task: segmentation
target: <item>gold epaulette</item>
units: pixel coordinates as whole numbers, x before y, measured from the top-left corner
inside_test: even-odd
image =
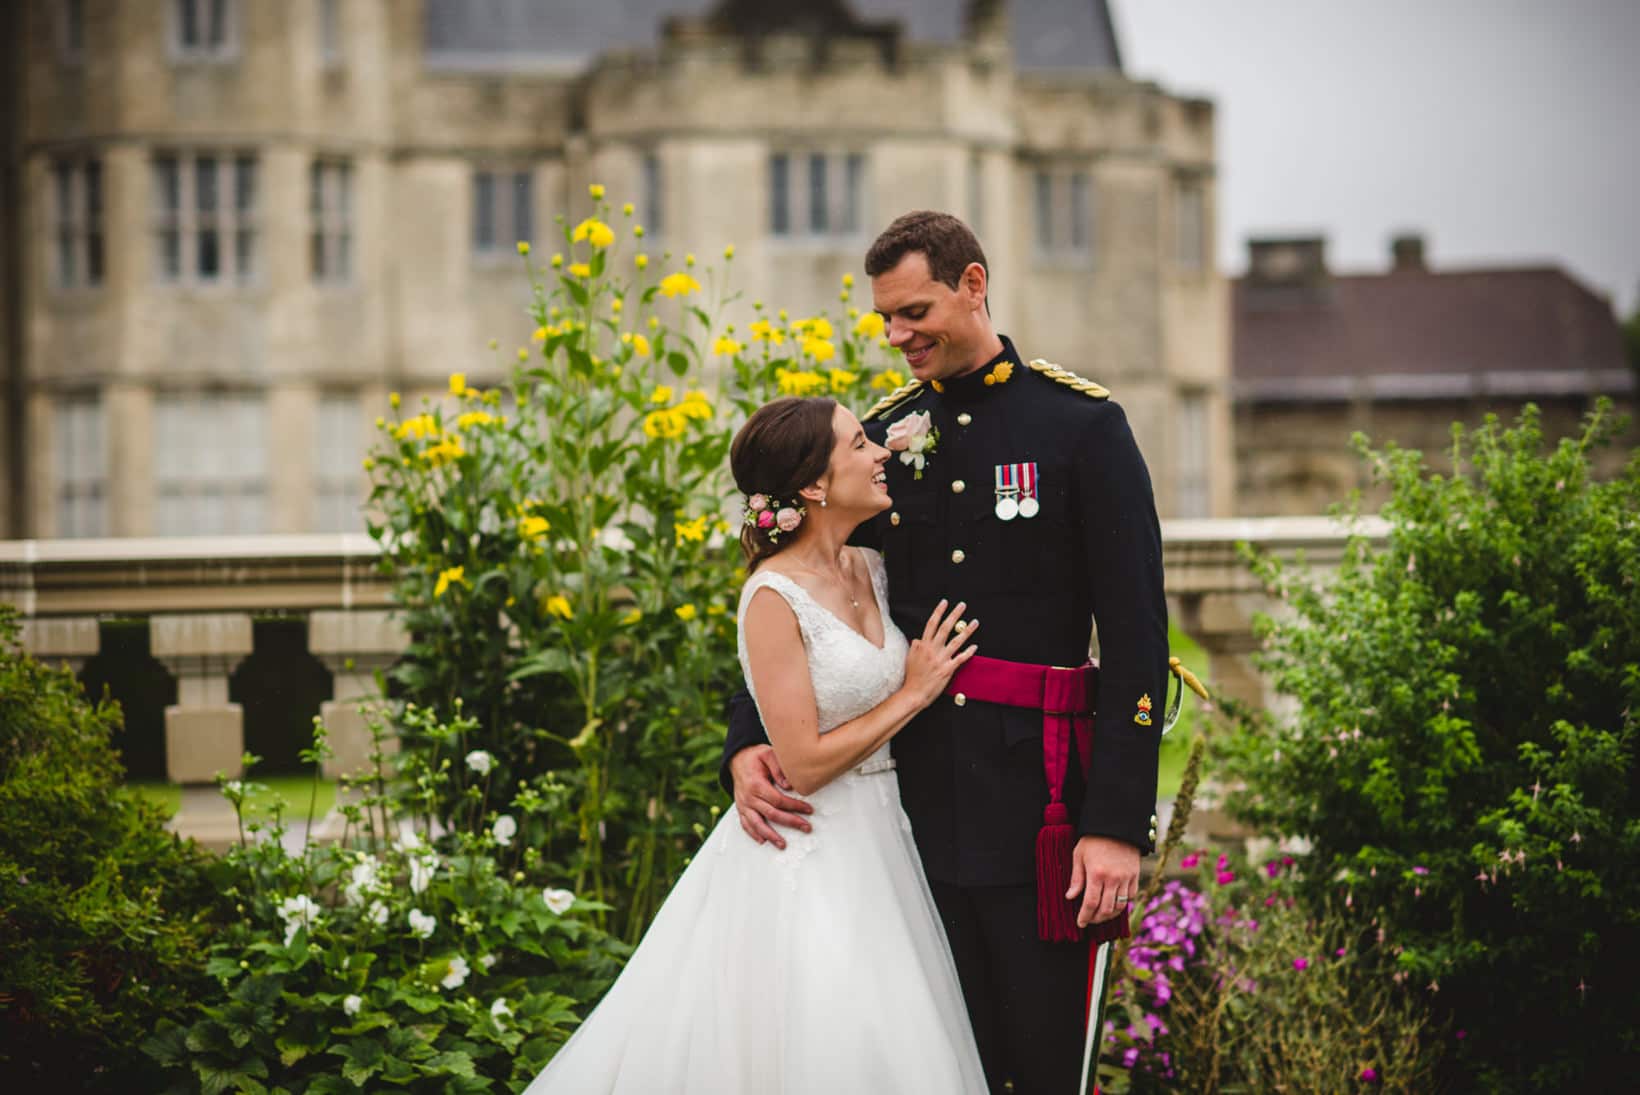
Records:
[[[883,414],[919,393],[923,387],[923,382],[919,380],[912,380],[881,399],[861,416],[861,421],[869,421]]]
[[[1093,399],[1104,400],[1110,397],[1109,389],[1042,359],[1034,359],[1028,364],[1032,370],[1060,384],[1064,385]]]

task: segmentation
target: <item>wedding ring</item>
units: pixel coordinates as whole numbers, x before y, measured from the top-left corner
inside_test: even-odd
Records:
[[[1125,904],[1129,902],[1129,898],[1125,895],[1118,895],[1115,899],[1115,903],[1120,904]]]

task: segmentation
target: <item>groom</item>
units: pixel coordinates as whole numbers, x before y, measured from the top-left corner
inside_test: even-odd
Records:
[[[860,537],[885,553],[892,615],[903,631],[917,634],[937,600],[967,601],[971,618],[984,621],[983,672],[959,673],[947,695],[912,722],[893,742],[903,802],[953,951],[988,1082],[994,1092],[1065,1095],[1079,1080],[1088,969],[1088,941],[1044,942],[1056,914],[1060,939],[1126,914],[1137,890],[1141,856],[1154,849],[1157,751],[1168,669],[1161,541],[1149,477],[1123,413],[1102,388],[1045,362],[1027,363],[992,325],[987,305],[988,265],[977,239],[962,222],[944,213],[914,212],[896,219],[871,246],[864,263],[890,344],[902,354],[915,379],[864,415],[871,440],[892,443],[931,425],[921,462],[890,459],[892,509],[861,529]],[[748,696],[732,699],[722,775],[749,835],[785,847],[776,825],[809,831],[809,805],[792,796]],[[1054,847],[1044,808],[1069,855],[1068,879],[1040,866],[1039,843]],[[1088,660],[1090,623],[1096,627],[1101,661],[1081,703],[1083,675],[1048,667],[1078,667]],[[1090,744],[1085,719],[1070,733],[1053,733],[1055,719],[1091,707],[1097,694]],[[1081,763],[1062,755],[1066,741]]]

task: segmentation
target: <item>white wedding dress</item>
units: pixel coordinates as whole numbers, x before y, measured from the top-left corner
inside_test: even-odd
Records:
[[[807,798],[814,808],[812,834],[786,831],[787,849],[757,844],[743,832],[734,810],[726,811],[670,894],[619,979],[587,1020],[527,1090],[527,1095],[600,1095],[613,1092],[784,1095],[982,1095],[987,1090],[955,969],[899,797],[898,783],[886,748]],[[891,695],[902,683],[908,642],[889,617],[882,560],[875,552],[865,551],[886,641],[879,649],[782,575],[760,570],[744,584],[739,619],[757,590],[770,587],[787,601],[800,623],[823,731],[862,715]],[[739,660],[751,680],[742,628]]]

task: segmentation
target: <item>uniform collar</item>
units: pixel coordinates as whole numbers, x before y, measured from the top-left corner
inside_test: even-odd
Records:
[[[978,369],[953,380],[932,382],[930,386],[948,400],[963,402],[976,400],[1011,382],[1016,382],[1023,364],[1010,339],[1004,335],[999,335],[1002,345],[1001,351]]]

